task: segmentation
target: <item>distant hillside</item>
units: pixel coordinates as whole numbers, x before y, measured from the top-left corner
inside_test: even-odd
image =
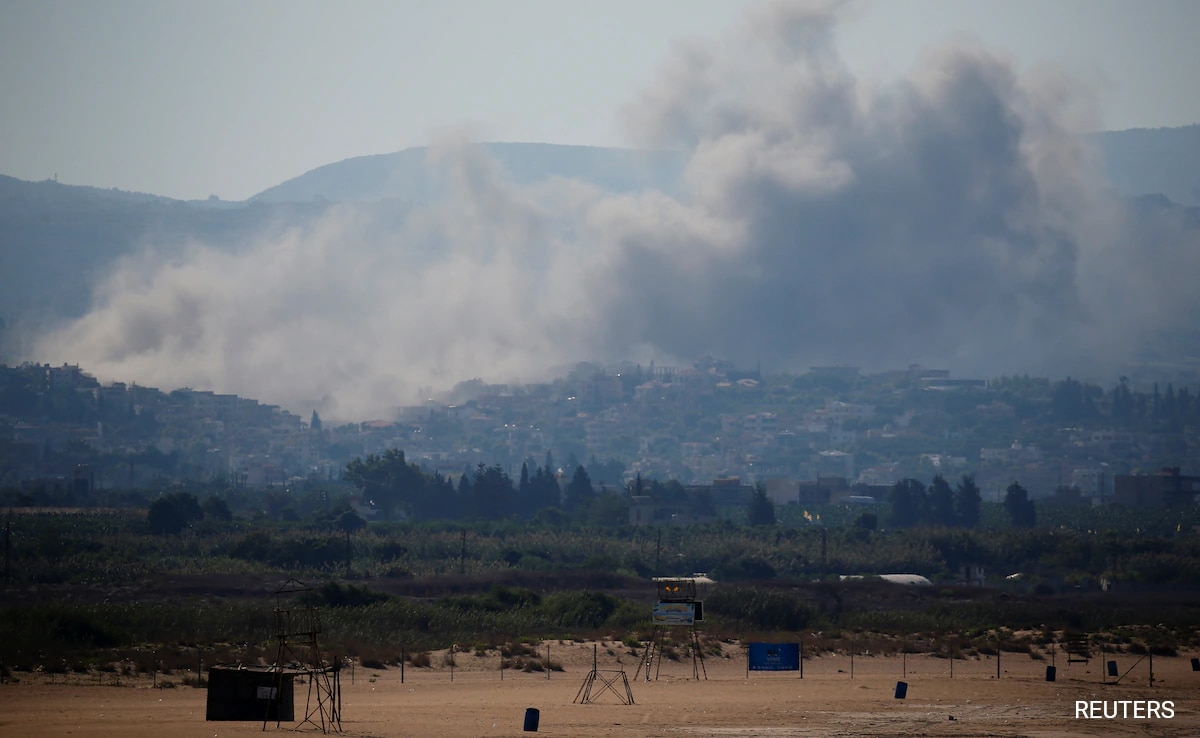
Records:
[[[1094,134],[1091,138],[1102,154],[1108,178],[1119,192],[1129,195],[1162,194],[1174,202],[1191,206],[1200,206],[1200,124],[1176,128],[1134,129]]]
[[[9,358],[12,325],[39,325],[59,318],[79,316],[89,307],[93,288],[116,260],[145,247],[167,256],[193,240],[236,248],[269,229],[300,225],[319,214],[322,208],[312,204],[248,204],[217,201],[186,202],[148,194],[59,183],[52,180],[31,182],[0,175],[0,362]]]
[[[484,143],[483,147],[491,158],[498,162],[506,179],[515,184],[533,184],[555,176],[581,180],[614,192],[628,192],[651,189],[674,193],[679,190],[685,159],[681,153],[533,143]],[[426,202],[436,200],[442,195],[441,186],[426,166],[427,147],[417,147],[389,154],[357,157],[323,166],[263,191],[249,199],[260,202],[306,202],[316,199],[341,202],[397,199],[409,202]]]
[[[39,182],[26,181],[0,174],[0,208],[7,210],[19,205],[39,206],[44,205],[69,205],[76,206],[99,203],[158,203],[171,202],[170,198],[149,194],[123,191],[114,188],[106,189],[88,186],[70,185],[47,179]]]
[[[686,161],[681,153],[532,143],[486,143],[481,145],[500,165],[507,180],[519,184],[532,184],[554,176],[578,179],[615,192],[630,192],[649,189],[678,194]],[[1088,137],[1100,152],[1106,174],[1118,192],[1132,196],[1161,194],[1180,204],[1200,207],[1200,124],[1178,128],[1138,129],[1097,133]],[[410,202],[432,202],[442,197],[442,186],[426,167],[427,147],[416,147],[393,153],[358,157],[328,164],[281,183],[249,198],[258,202],[309,202],[317,199],[338,202],[365,202],[394,199]]]

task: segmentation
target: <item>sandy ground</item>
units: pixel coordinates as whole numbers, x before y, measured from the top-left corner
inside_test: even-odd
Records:
[[[529,735],[523,729],[527,707],[539,710],[538,733],[550,736],[639,736],[649,738],[851,736],[945,736],[1058,738],[1068,736],[1200,736],[1200,673],[1191,669],[1191,654],[1154,659],[1154,686],[1149,685],[1149,662],[1130,655],[1113,656],[1123,677],[1118,684],[1104,684],[1104,660],[1068,664],[1056,658],[1056,682],[1046,682],[1047,661],[1032,660],[1028,655],[1003,654],[999,679],[994,659],[955,660],[953,677],[948,660],[925,656],[883,657],[835,655],[804,660],[804,672],[747,672],[743,652],[732,647],[725,658],[709,656],[702,664],[707,678],[694,679],[692,661],[662,661],[649,682],[637,670],[638,660],[616,642],[599,647],[598,677],[610,679],[624,692],[623,670],[636,703],[625,706],[601,681],[593,682],[591,704],[576,703],[592,669],[593,644],[553,643],[550,658],[563,665],[563,672],[499,672],[499,655],[459,654],[453,676],[435,653],[436,668],[398,670],[353,668],[342,673],[341,731],[343,735],[385,738],[401,736],[460,737]],[[263,731],[321,734],[319,715],[312,723],[206,722],[207,690],[182,687],[158,689],[148,679],[113,685],[113,675],[76,675],[50,683],[44,675],[17,673],[18,683],[0,686],[0,736],[113,736],[189,738],[262,735]],[[1076,700],[1121,700],[1172,701],[1172,718],[1077,719]],[[302,718],[310,686],[297,684],[297,716]],[[905,699],[894,697],[899,680],[908,684]]]

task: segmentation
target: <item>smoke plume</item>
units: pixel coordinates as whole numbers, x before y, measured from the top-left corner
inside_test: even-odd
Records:
[[[99,376],[167,387],[213,388],[345,420],[378,417],[395,405],[414,403],[419,387],[445,388],[462,379],[534,380],[552,367],[579,360],[631,359],[686,362],[704,353],[783,370],[837,362],[882,370],[916,362],[989,377],[1011,372],[1097,374],[1130,360],[1150,336],[1179,335],[1200,306],[1192,275],[1200,274],[1200,237],[1177,210],[1130,206],[1111,195],[1079,133],[1097,126],[1086,91],[1047,68],[1022,73],[1000,52],[958,45],[931,51],[918,67],[892,79],[859,80],[836,54],[837,9],[774,2],[757,8],[724,38],[679,45],[660,73],[624,111],[633,144],[680,149],[688,156],[683,195],[615,195],[573,180],[515,188],[477,146],[452,138],[432,147],[428,165],[446,180],[451,197],[396,217],[368,207],[341,205],[320,222],[234,254],[216,244],[197,244],[182,258],[164,264],[149,256],[125,262],[97,289],[92,313],[41,340],[38,357],[76,362]]]

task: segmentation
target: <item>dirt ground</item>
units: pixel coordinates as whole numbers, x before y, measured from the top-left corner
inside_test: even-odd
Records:
[[[1154,686],[1149,685],[1149,660],[1125,654],[1105,658],[1116,661],[1120,681],[1114,685],[1102,658],[1067,664],[1060,654],[1055,663],[1056,681],[1046,680],[1049,662],[1015,654],[1002,654],[999,679],[994,657],[953,661],[926,656],[889,657],[830,655],[804,660],[804,672],[747,672],[744,651],[732,645],[723,657],[710,656],[702,662],[662,660],[648,680],[629,650],[615,641],[601,644],[551,642],[549,659],[562,665],[563,671],[539,672],[499,671],[499,654],[458,654],[453,674],[441,654],[433,654],[433,668],[388,669],[351,668],[342,672],[341,731],[343,735],[382,738],[421,736],[454,738],[523,735],[527,707],[539,710],[538,733],[550,736],[592,737],[639,736],[643,738],[853,736],[940,736],[1061,738],[1068,736],[1200,736],[1200,672],[1192,671],[1191,654],[1154,659]],[[297,722],[206,722],[207,690],[185,687],[155,688],[149,678],[115,680],[114,674],[57,676],[17,673],[17,682],[0,686],[0,736],[92,736],[218,738],[278,732],[321,734],[320,714],[303,723],[310,685],[295,685]],[[1173,717],[1167,718],[1160,703],[1158,717],[1134,717],[1132,703],[1127,718],[1076,718],[1078,700],[1106,701],[1111,714],[1118,700],[1172,702]],[[590,704],[577,703],[592,670],[593,653],[600,655]],[[624,694],[625,678],[635,703],[623,705],[604,679]],[[896,699],[897,683],[907,684],[907,696]]]

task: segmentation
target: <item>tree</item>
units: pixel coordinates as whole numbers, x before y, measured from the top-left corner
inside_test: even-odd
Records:
[[[202,520],[204,513],[197,499],[193,494],[185,492],[178,492],[161,497],[150,505],[147,516],[147,523],[153,532],[163,534],[177,534],[190,525],[194,521]]]
[[[747,511],[748,524],[752,526],[765,526],[776,525],[775,504],[767,494],[765,486],[761,483],[757,483],[752,494]]]
[[[404,452],[397,449],[390,449],[381,455],[368,455],[365,460],[355,459],[346,465],[345,478],[361,490],[364,496],[382,510],[386,517],[391,517],[397,509],[404,509],[418,518],[425,503],[424,495],[428,490],[428,478],[416,464],[407,463]]]
[[[426,491],[422,497],[425,503],[422,507],[422,519],[454,519],[460,517],[462,513],[461,500],[451,480],[440,473],[436,473],[427,482]]]
[[[923,519],[926,501],[926,487],[918,480],[909,478],[898,481],[893,487],[889,496],[891,505],[890,523],[893,527],[902,528],[915,527]]]
[[[629,523],[629,500],[625,494],[602,489],[590,506],[587,515],[588,524],[599,526],[621,526]]]
[[[595,494],[588,474],[582,465],[576,465],[572,480],[566,488],[566,506],[569,511],[586,511],[595,499]]]
[[[1072,422],[1090,419],[1096,415],[1094,400],[1097,393],[1102,394],[1102,390],[1098,387],[1087,385],[1068,377],[1052,386],[1050,399],[1053,416],[1060,421]]]
[[[1135,400],[1128,387],[1128,377],[1122,376],[1119,383],[1112,392],[1110,415],[1113,423],[1120,427],[1126,427],[1133,423],[1135,415]]]
[[[954,492],[942,475],[938,474],[933,479],[927,493],[927,503],[925,521],[933,526],[952,527],[957,523],[954,508]]]
[[[367,523],[354,509],[347,506],[336,519],[336,527],[340,530],[345,533],[347,537],[366,527]]]
[[[512,481],[499,465],[486,466],[480,461],[471,480],[468,495],[463,501],[468,505],[469,518],[485,520],[497,520],[509,515],[511,511],[510,502],[513,491]]]
[[[961,481],[957,484],[955,498],[955,514],[959,525],[972,529],[978,527],[980,521],[981,507],[981,493],[972,475],[963,475]]]
[[[530,485],[530,478],[528,464],[526,463],[522,463],[519,479],[518,488],[517,488],[521,498],[523,499],[528,496]]]
[[[456,492],[458,498],[465,506],[471,498],[472,491],[471,474],[469,470],[465,470],[459,477]],[[461,513],[466,511],[459,511]]]
[[[204,514],[212,519],[222,521],[231,521],[233,517],[232,513],[225,499],[216,495],[213,495],[206,498],[201,506]]]
[[[715,518],[718,513],[712,495],[711,489],[707,488],[702,488],[692,493],[690,501],[692,514],[697,518]]]
[[[1010,518],[1011,524],[1018,528],[1033,528],[1036,522],[1036,511],[1033,501],[1029,499],[1028,493],[1019,483],[1014,481],[1007,489],[1003,505]]]
[[[560,487],[557,479],[547,467],[538,467],[530,481],[528,509],[534,517],[547,508],[560,508],[562,504]]]

